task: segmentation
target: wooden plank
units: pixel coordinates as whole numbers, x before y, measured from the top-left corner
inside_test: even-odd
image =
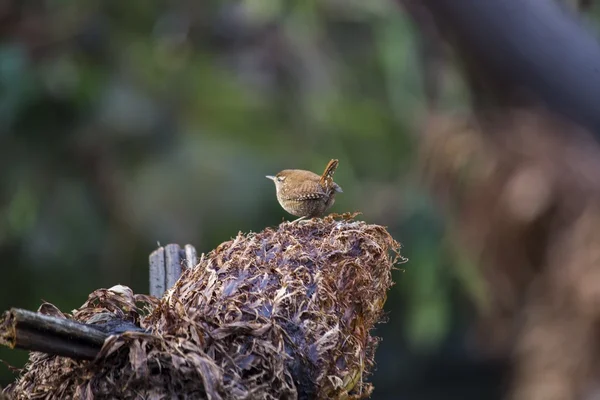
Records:
[[[167,288],[166,281],[165,258],[165,254],[164,247],[160,247],[152,252],[149,257],[149,273],[150,295],[157,297],[162,297]]]
[[[185,248],[185,252],[186,268],[190,269],[195,267],[198,263],[197,258],[197,253],[195,247],[189,244],[188,244],[183,248]]]
[[[169,244],[165,246],[165,262],[166,290],[171,289],[177,281],[181,275],[182,271],[182,258],[180,255],[180,246],[176,244]]]
[[[184,268],[193,268],[198,263],[196,249],[191,245],[187,244],[182,248],[176,244],[169,244],[155,250],[149,257],[150,295],[157,297],[162,297],[166,291],[174,285],[180,277]]]

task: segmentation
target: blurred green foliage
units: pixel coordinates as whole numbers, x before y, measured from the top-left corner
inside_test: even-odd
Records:
[[[137,292],[147,292],[147,256],[159,243],[191,243],[204,252],[242,231],[257,230],[290,218],[277,204],[272,183],[263,177],[289,167],[321,171],[330,157],[341,159],[336,179],[344,189],[332,212],[361,210],[366,221],[386,225],[397,239],[405,244],[404,253],[411,261],[395,274],[396,282],[388,301],[389,322],[378,329],[384,341],[379,348],[375,398],[396,398],[400,385],[416,376],[419,363],[438,350],[465,313],[455,298],[458,285],[442,246],[442,221],[413,173],[414,133],[425,111],[412,26],[396,5],[384,0],[315,0],[180,1],[52,0],[36,2],[7,1],[0,15],[0,252],[3,264],[0,285],[0,310],[14,306],[35,309],[45,299],[68,311],[82,304],[93,289],[125,283]],[[18,367],[25,363],[26,352],[0,349],[0,358]],[[454,108],[464,104],[464,93],[455,79],[446,102]],[[0,386],[13,379],[8,368],[0,367]]]

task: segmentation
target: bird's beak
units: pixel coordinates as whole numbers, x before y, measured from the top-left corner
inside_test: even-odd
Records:
[[[273,176],[267,175],[266,178],[267,178],[274,181],[275,180],[275,176]]]
[[[343,192],[342,188],[338,185],[335,186],[335,191],[340,193],[344,193]]]

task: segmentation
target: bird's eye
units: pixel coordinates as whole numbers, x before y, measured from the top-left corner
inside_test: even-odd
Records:
[[[283,182],[285,178],[285,176],[279,176],[276,178],[279,182]]]

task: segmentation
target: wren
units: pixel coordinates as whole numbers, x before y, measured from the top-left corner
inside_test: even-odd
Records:
[[[319,175],[310,171],[297,169],[291,169],[283,170],[274,176],[265,176],[274,181],[276,189],[276,193],[278,201],[284,210],[293,215],[298,217],[305,218],[320,217],[334,204],[336,192],[342,193],[341,187],[333,181],[332,177],[339,163],[337,159],[332,159],[327,165],[322,175]]]

